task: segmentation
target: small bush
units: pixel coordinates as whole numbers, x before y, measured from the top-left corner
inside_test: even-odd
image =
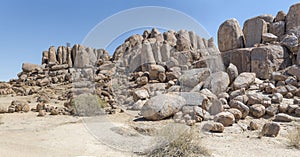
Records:
[[[2,121],[2,116],[0,116],[0,125],[3,124],[5,123],[3,122]]]
[[[164,156],[165,157],[175,157],[179,156],[181,157],[202,156],[210,156],[211,154],[206,148],[202,146],[200,133],[196,128],[192,128],[185,126],[187,125],[179,124],[175,123],[167,126],[160,130],[157,136],[158,139],[156,144],[153,150],[150,151],[147,155],[147,156],[156,157]]]
[[[106,112],[102,109],[110,106],[109,105],[109,104],[100,98],[99,96],[90,94],[83,94],[79,95],[70,101],[71,107],[75,109],[77,115],[82,116],[92,116],[104,114]]]
[[[289,142],[289,146],[292,147],[299,149],[300,149],[300,126],[298,126],[294,129],[289,131],[288,134],[287,139],[288,137]]]

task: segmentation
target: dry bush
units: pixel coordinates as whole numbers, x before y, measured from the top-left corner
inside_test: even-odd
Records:
[[[91,94],[82,94],[72,99],[71,103],[71,107],[76,109],[77,115],[82,116],[92,116],[104,114],[104,112],[103,108],[108,107],[109,107],[109,104],[100,98],[99,96]]]
[[[299,149],[300,149],[300,126],[298,126],[294,129],[289,131],[287,137],[289,141],[289,146],[292,147]]]
[[[2,121],[2,116],[0,116],[0,125],[3,124],[5,123],[3,122]]]
[[[199,129],[192,127],[193,128],[187,127],[188,126],[181,124],[176,123],[169,125],[160,130],[157,136],[157,142],[154,148],[147,155],[147,156],[156,157],[164,156],[165,157],[176,157],[180,156],[181,157],[202,156],[211,156],[211,154],[206,148],[202,146],[201,141],[201,134],[199,130]]]

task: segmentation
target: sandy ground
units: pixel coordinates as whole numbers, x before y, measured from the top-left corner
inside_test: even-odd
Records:
[[[88,118],[68,116],[53,116],[47,115],[44,117],[38,117],[36,112],[23,113],[0,114],[0,156],[9,157],[33,157],[48,156],[63,157],[68,156],[72,157],[77,156],[96,156],[102,157],[138,156],[131,151],[137,152],[141,151],[149,145],[153,144],[153,138],[149,136],[141,134],[129,126],[137,126],[141,125],[156,128],[161,128],[172,120],[157,122],[133,121],[136,117],[138,113],[121,113],[100,118]],[[201,141],[202,145],[208,149],[215,156],[229,157],[236,156],[263,156],[267,157],[282,156],[296,157],[300,155],[300,150],[288,147],[289,143],[286,137],[289,129],[296,125],[300,125],[299,121],[292,123],[281,123],[281,128],[280,135],[275,138],[270,138],[266,137],[258,138],[260,131],[251,131],[245,130],[249,120],[243,120],[231,127],[227,127],[224,133],[214,134],[208,133],[204,133]],[[7,107],[11,101],[16,99],[31,100],[34,102],[34,97],[0,97],[0,107]],[[30,103],[31,107],[35,107],[35,103]]]

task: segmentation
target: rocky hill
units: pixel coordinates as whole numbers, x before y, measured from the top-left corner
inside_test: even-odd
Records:
[[[176,123],[183,123],[191,126],[207,121],[203,127],[208,131],[215,132],[223,132],[225,127],[230,127],[241,120],[245,121],[251,119],[246,129],[253,130],[261,129],[262,135],[274,137],[278,135],[281,127],[278,122],[290,122],[294,121],[299,125],[300,109],[300,52],[299,48],[300,34],[300,3],[291,6],[287,14],[280,10],[276,16],[270,15],[262,15],[246,20],[242,29],[236,19],[230,19],[221,24],[218,31],[218,49],[214,44],[213,39],[205,39],[196,35],[193,31],[181,30],[176,32],[172,30],[162,33],[153,27],[152,31],[147,30],[141,35],[137,34],[129,37],[123,44],[118,47],[112,57],[105,49],[94,49],[75,44],[72,48],[61,46],[57,48],[51,46],[48,51],[43,52],[41,66],[25,62],[22,66],[22,72],[18,74],[18,79],[5,83],[0,83],[0,95],[22,96],[37,95],[37,106],[30,109],[26,102],[13,101],[7,109],[1,109],[0,113],[5,113],[37,111],[39,116],[43,116],[48,112],[53,115],[62,114],[70,115],[91,116],[100,110],[110,114],[132,110],[140,111],[140,116],[146,120],[157,121],[172,117]],[[90,96],[96,95],[100,97],[100,102],[108,105],[95,108],[95,104],[85,106],[84,101],[77,99],[81,94],[91,94],[86,99],[95,98]],[[52,99],[64,102],[64,107],[56,107],[48,102]],[[254,119],[262,118],[268,120],[260,129]]]

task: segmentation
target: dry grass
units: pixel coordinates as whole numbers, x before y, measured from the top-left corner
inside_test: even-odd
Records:
[[[150,151],[147,155],[147,156],[156,157],[164,156],[165,157],[175,157],[179,156],[182,157],[203,156],[211,156],[211,154],[206,148],[202,146],[201,141],[201,135],[198,129],[196,128],[192,128],[185,126],[187,125],[180,124],[174,123],[176,124],[171,124],[167,126],[160,130],[157,136],[157,142],[153,150]]]
[[[298,126],[294,129],[289,131],[287,137],[289,141],[289,147],[293,147],[299,149],[300,149],[300,126]]]

